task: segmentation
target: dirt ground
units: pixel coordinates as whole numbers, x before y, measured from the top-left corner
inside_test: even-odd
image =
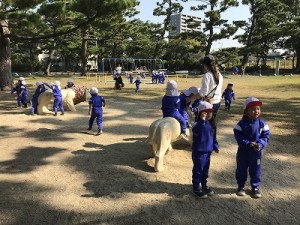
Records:
[[[236,78],[230,76],[225,78],[223,88],[229,80],[234,83],[237,100],[233,103],[231,111],[220,110],[218,137],[220,145],[220,153],[212,155],[209,184],[216,192],[215,196],[204,199],[197,199],[192,193],[191,179],[192,163],[190,146],[182,140],[175,142],[172,150],[165,158],[165,171],[157,173],[153,169],[151,148],[145,143],[150,123],[161,116],[160,106],[165,86],[142,82],[140,94],[134,95],[134,86],[127,83],[122,91],[116,91],[111,88],[113,84],[96,84],[93,80],[75,79],[76,85],[97,86],[108,104],[104,109],[104,134],[95,137],[97,127],[94,123],[93,133],[85,133],[88,126],[88,103],[84,102],[76,106],[77,112],[66,112],[65,116],[40,115],[30,116],[30,109],[16,108],[16,96],[6,91],[0,93],[0,205],[0,225],[59,225],[170,224],[286,224],[300,224],[299,125],[300,79],[274,82],[273,86],[260,86],[254,83],[250,90],[245,89],[253,79],[261,79],[252,77]],[[241,117],[242,103],[250,92],[264,101],[263,117],[271,128],[271,141],[263,153],[262,199],[251,199],[249,185],[245,197],[236,196],[235,167],[235,157],[237,148],[232,129]],[[200,78],[178,81],[180,91],[192,85],[200,85]],[[33,92],[36,79],[28,79],[30,93]],[[287,97],[282,97],[287,91],[293,94]],[[56,78],[47,78],[48,82]],[[68,78],[63,78],[62,84]],[[276,92],[271,92],[275,86]]]

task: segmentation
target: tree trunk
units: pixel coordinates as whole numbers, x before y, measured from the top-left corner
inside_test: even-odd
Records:
[[[295,70],[296,72],[300,72],[300,45],[295,47],[297,48],[295,49],[296,51],[296,63]]]
[[[81,56],[82,66],[81,71],[81,75],[84,76],[86,74],[87,70],[87,41],[88,43],[89,30],[86,28],[84,28],[82,32],[82,39]]]
[[[0,28],[0,90],[3,91],[6,86],[12,87],[13,83],[13,79],[11,73],[11,59],[10,42],[10,38],[5,35],[9,35],[9,30],[5,21],[1,21]]]
[[[49,76],[51,73],[51,66],[54,59],[54,55],[56,50],[54,49],[52,49],[49,56],[46,67],[45,71],[45,75]]]

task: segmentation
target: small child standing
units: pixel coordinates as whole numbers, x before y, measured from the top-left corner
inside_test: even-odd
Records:
[[[232,99],[235,100],[235,94],[232,88],[233,86],[233,84],[232,83],[228,83],[227,87],[224,91],[222,95],[222,98],[226,99],[225,100],[225,110],[230,110],[230,106],[231,106]]]
[[[131,85],[133,83],[133,79],[134,79],[132,72],[130,72],[129,75],[128,79],[129,79]]]
[[[17,94],[17,103],[18,107],[21,107],[23,105],[24,108],[27,108],[27,102],[28,92],[26,86],[25,78],[24,77],[20,77],[14,88],[11,90],[11,94],[13,94],[15,91]]]
[[[31,113],[33,116],[36,112],[37,114],[38,99],[39,95],[44,92],[46,91],[44,90],[46,90],[44,85],[43,82],[39,81],[37,81],[36,84],[37,88],[33,96],[31,102],[32,100],[32,104]]]
[[[166,93],[162,99],[162,106],[161,108],[163,113],[163,117],[172,117],[176,119],[180,124],[181,128],[181,137],[188,141],[188,138],[186,134],[186,129],[187,129],[185,120],[178,110],[180,102],[180,100],[178,94],[178,90],[176,81],[172,80],[167,83]]]
[[[137,76],[136,80],[134,82],[136,86],[135,93],[137,93],[138,92],[140,88],[140,84],[142,83],[140,79],[141,79],[140,76]]]
[[[213,130],[213,128],[209,120],[212,118],[213,112],[213,106],[209,103],[204,101],[200,101],[198,108],[199,112],[198,118],[194,125],[192,129],[193,133],[192,152],[193,167],[192,174],[193,192],[200,198],[204,198],[214,195],[214,191],[210,189],[207,184],[207,180],[209,172],[211,154],[214,149],[217,149],[217,144]]]
[[[247,179],[248,168],[249,169],[250,181],[251,186],[252,190],[252,194],[254,198],[261,198],[261,193],[259,192],[259,188],[261,181],[261,169],[262,151],[266,146],[269,140],[270,132],[269,128],[265,121],[260,119],[261,109],[262,102],[257,99],[258,98],[250,97],[245,100],[244,105],[244,114],[242,120],[238,122],[234,129],[234,135],[238,145],[237,158],[236,156],[237,161],[236,176],[238,187],[237,195],[241,196],[245,196],[245,191],[244,187]]]
[[[94,87],[90,89],[90,93],[92,96],[89,101],[89,108],[88,115],[92,115],[91,116],[89,120],[89,126],[87,130],[92,130],[92,127],[95,119],[97,118],[98,131],[96,135],[99,135],[103,133],[103,124],[102,126],[103,120],[103,111],[102,107],[105,107],[105,99],[101,96],[98,95],[98,89],[95,87]]]
[[[57,116],[57,108],[59,107],[61,111],[61,115],[64,115],[64,109],[63,105],[61,89],[60,85],[60,81],[58,81],[56,80],[51,86],[48,82],[43,82],[43,84],[50,88],[52,90],[54,99],[53,108],[54,116]]]

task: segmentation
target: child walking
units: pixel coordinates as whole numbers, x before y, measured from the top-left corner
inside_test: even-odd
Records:
[[[101,135],[103,132],[103,124],[102,126],[103,120],[103,111],[102,107],[105,107],[105,99],[101,96],[98,95],[98,89],[95,87],[94,87],[90,89],[90,93],[92,96],[89,101],[89,109],[88,114],[92,116],[90,117],[89,122],[89,126],[87,130],[92,130],[92,127],[95,119],[97,118],[98,131],[96,135]]]
[[[20,77],[14,88],[12,88],[11,93],[12,95],[15,91],[17,94],[17,103],[18,107],[21,107],[23,105],[24,108],[27,108],[27,102],[28,92],[26,86],[25,78],[24,77]]]
[[[262,102],[256,98],[250,97],[245,100],[244,105],[244,113],[243,117],[234,128],[234,135],[238,145],[237,158],[236,179],[238,187],[237,195],[241,196],[245,196],[245,184],[247,179],[248,169],[249,171],[251,188],[252,190],[252,194],[254,198],[260,198],[261,194],[259,190],[259,187],[261,183],[261,171],[262,151],[266,146],[269,140],[270,135],[270,131],[268,126],[264,120],[260,119],[261,110]]]
[[[198,106],[199,114],[195,123],[192,129],[193,133],[192,152],[193,167],[192,174],[192,178],[193,190],[194,194],[201,198],[208,198],[206,197],[214,195],[214,190],[210,189],[207,183],[207,179],[209,174],[210,162],[211,154],[214,149],[216,149],[217,144],[213,130],[213,128],[209,120],[213,117],[213,107],[209,102],[201,101]]]
[[[140,84],[142,83],[140,79],[140,76],[137,76],[137,78],[134,82],[136,86],[135,93],[137,93],[138,92],[140,88]]]
[[[32,100],[32,104],[31,113],[33,116],[36,112],[37,114],[38,99],[39,95],[44,92],[45,92],[46,89],[43,83],[44,82],[38,81],[36,83],[37,88],[33,96],[31,102]]]
[[[162,106],[161,108],[163,113],[163,117],[172,117],[176,119],[180,123],[181,129],[181,137],[188,141],[188,138],[186,134],[186,129],[187,129],[185,120],[178,110],[180,101],[179,98],[178,94],[178,90],[176,81],[172,80],[167,83],[166,93],[162,99]]]
[[[51,86],[48,82],[43,82],[43,84],[50,88],[52,90],[54,99],[53,108],[54,116],[57,116],[57,109],[58,107],[61,111],[61,115],[64,115],[64,109],[63,105],[61,89],[60,85],[60,81],[56,80]]]
[[[235,100],[235,94],[232,88],[233,86],[233,84],[232,83],[228,83],[227,87],[224,91],[222,95],[222,98],[226,99],[225,100],[225,110],[230,110],[230,106],[231,106],[232,99]]]

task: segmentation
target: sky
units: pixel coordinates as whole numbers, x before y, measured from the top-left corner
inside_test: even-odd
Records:
[[[156,23],[164,22],[163,21],[164,17],[161,17],[153,16],[153,11],[155,7],[156,9],[156,2],[160,0],[140,0],[140,4],[137,8],[138,11],[140,11],[140,14],[135,17],[138,18],[146,22],[146,21],[150,21]],[[241,5],[236,8],[231,8],[222,14],[222,19],[226,19],[230,22],[234,20],[246,20],[250,17],[249,8],[250,7],[240,4]],[[228,39],[223,39],[213,43],[212,49],[215,50],[222,48],[233,47],[239,47],[243,45],[239,44],[236,40]],[[183,13],[189,15],[197,16],[201,18],[203,18],[203,12],[197,11],[191,11],[190,8],[191,6],[195,6],[199,4],[200,2],[198,1],[190,0],[186,3],[180,2],[183,6],[184,8]],[[237,32],[239,33],[243,32],[241,30]]]

